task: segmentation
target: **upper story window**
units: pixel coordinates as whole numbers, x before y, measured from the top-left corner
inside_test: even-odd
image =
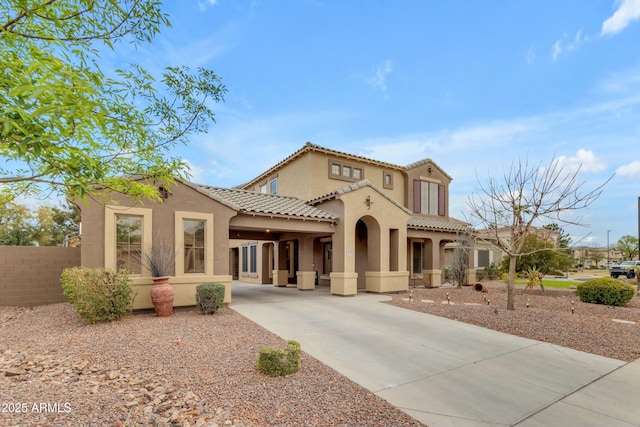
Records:
[[[142,248],[143,216],[117,214],[115,222],[116,228],[116,265],[117,269],[126,269],[130,271],[134,274],[141,274],[142,270],[142,264],[141,260],[142,254]]]
[[[269,190],[270,194],[277,194],[277,177],[272,179],[269,182]]]
[[[414,180],[413,197],[413,208],[414,212],[431,215],[445,216],[445,187],[437,182],[433,182],[420,180]]]
[[[261,185],[260,186],[260,193],[266,194],[267,192],[267,184],[265,183]]]
[[[383,176],[383,188],[390,189],[394,188],[393,187],[393,176],[391,172],[384,171]]]
[[[337,179],[345,181],[353,182],[358,181],[364,179],[364,169],[361,167],[355,166],[355,164],[349,164],[339,161],[333,160],[329,160],[329,177],[333,179]]]

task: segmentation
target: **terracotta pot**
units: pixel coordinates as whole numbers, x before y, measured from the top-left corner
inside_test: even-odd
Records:
[[[164,317],[171,316],[172,314],[174,298],[174,291],[172,287],[169,283],[169,276],[160,277],[152,278],[154,282],[151,291],[151,297],[157,317]]]

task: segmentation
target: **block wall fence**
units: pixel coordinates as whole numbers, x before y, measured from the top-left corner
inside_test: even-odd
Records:
[[[81,262],[81,253],[80,248],[62,247],[5,246],[0,246],[0,306],[33,306],[58,303],[67,301],[63,294],[60,282],[60,277],[63,270],[68,267],[79,266]]]

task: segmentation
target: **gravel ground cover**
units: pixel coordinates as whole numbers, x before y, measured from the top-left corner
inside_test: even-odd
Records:
[[[136,313],[112,324],[84,325],[68,303],[31,308],[0,307],[0,426],[72,426],[76,427],[129,426],[189,427],[238,426],[416,426],[422,425],[399,410],[308,355],[302,354],[300,371],[287,377],[273,378],[262,375],[255,367],[259,349],[266,346],[285,347],[285,341],[228,308],[221,309],[214,315],[198,315],[193,308],[175,310],[172,317],[158,318],[151,313]]]
[[[413,289],[411,301],[408,293],[395,294],[389,303],[401,307],[476,325],[510,334],[558,345],[598,355],[630,362],[640,358],[640,296],[636,295],[626,307],[612,307],[581,302],[573,290],[546,289],[543,293],[539,288],[535,290],[525,290],[523,286],[517,286],[515,298],[515,310],[506,310],[506,285],[502,282],[483,282],[488,289],[487,293],[476,292],[470,285],[460,288],[447,287],[426,289],[420,288]]]

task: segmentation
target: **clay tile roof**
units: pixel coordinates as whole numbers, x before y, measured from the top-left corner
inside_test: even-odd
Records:
[[[236,189],[230,189],[200,185],[194,185],[198,190],[212,198],[243,213],[254,213],[262,215],[271,215],[293,217],[297,217],[306,219],[329,220],[337,220],[336,216],[308,204],[299,198],[270,194],[266,194],[255,192]]]
[[[459,232],[469,230],[469,225],[461,221],[450,219],[439,219],[427,217],[414,216],[408,220],[407,224],[408,228],[428,230],[439,231],[450,231]]]

